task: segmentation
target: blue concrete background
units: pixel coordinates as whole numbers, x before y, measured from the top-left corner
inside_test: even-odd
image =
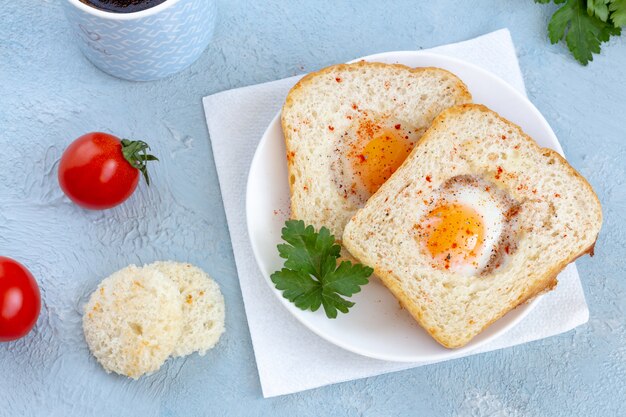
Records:
[[[0,253],[25,263],[36,276],[42,289],[43,309],[35,331],[20,341],[0,345],[0,417],[45,415],[178,416],[292,415],[439,416],[626,416],[626,114],[626,36],[610,42],[587,68],[575,63],[563,45],[549,46],[545,28],[554,6],[535,5],[531,0],[403,1],[219,1],[219,21],[213,42],[198,62],[182,73],[158,82],[132,83],[115,79],[94,68],[81,54],[69,35],[59,1],[0,1]],[[553,126],[572,164],[592,182],[604,206],[605,221],[594,258],[584,257],[578,263],[591,314],[589,323],[567,334],[514,348],[267,400],[262,399],[200,97],[222,90],[282,78],[375,52],[423,48],[468,38],[508,26],[516,44],[530,98]],[[137,381],[105,374],[89,353],[82,337],[80,307],[99,280],[129,263],[144,263],[159,259],[191,261],[208,271],[220,283],[227,302],[227,332],[217,347],[204,357],[194,356],[169,361],[160,372]],[[76,137],[94,129],[149,141],[162,160],[152,170],[154,185],[149,189],[143,185],[125,205],[107,212],[86,212],[69,203],[56,184],[56,166],[63,149]]]

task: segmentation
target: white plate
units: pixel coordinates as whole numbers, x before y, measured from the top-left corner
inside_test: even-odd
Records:
[[[289,192],[285,146],[278,114],[270,124],[258,146],[250,169],[247,188],[246,210],[248,230],[253,250],[259,267],[269,286],[286,309],[312,331],[333,344],[361,355],[384,360],[412,362],[439,360],[451,357],[476,348],[500,336],[519,322],[532,310],[538,299],[513,310],[484,331],[463,348],[452,350],[446,349],[433,340],[410,316],[405,310],[400,309],[397,301],[378,280],[374,279],[351,299],[356,303],[347,314],[339,314],[338,319],[329,320],[321,307],[317,312],[303,311],[282,297],[282,293],[276,289],[270,279],[271,274],[282,267],[284,261],[278,255],[276,245],[281,243],[281,229],[289,214]],[[412,51],[382,53],[362,58],[369,61],[404,64],[412,67],[433,66],[450,70],[465,82],[473,96],[474,102],[484,104],[520,126],[542,146],[562,151],[554,133],[539,111],[519,92],[499,78],[480,68],[462,61],[435,54]]]

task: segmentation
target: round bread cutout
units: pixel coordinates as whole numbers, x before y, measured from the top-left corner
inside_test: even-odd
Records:
[[[113,372],[136,379],[143,375],[158,370],[175,349],[180,338],[183,325],[183,313],[182,302],[177,286],[165,275],[154,269],[131,265],[116,272],[103,280],[92,294],[84,309],[83,326],[86,341],[92,353],[107,372]]]
[[[224,299],[218,285],[209,275],[199,268],[188,263],[169,261],[161,261],[150,264],[146,268],[165,275],[177,286],[182,302],[183,317],[182,334],[174,349],[173,356],[185,356],[197,351],[202,356],[217,343],[225,329],[225,310]]]

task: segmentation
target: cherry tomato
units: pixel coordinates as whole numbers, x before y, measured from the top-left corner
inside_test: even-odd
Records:
[[[32,274],[21,264],[7,257],[0,257],[0,342],[10,341],[23,337],[35,326],[40,310],[41,304],[39,288]]]
[[[125,139],[121,140],[115,136],[100,132],[93,132],[84,135],[75,140],[64,152],[60,161],[58,176],[59,184],[66,195],[76,204],[87,209],[98,210],[111,208],[120,204],[130,197],[136,189],[139,179],[139,173],[143,174],[149,186],[149,179],[147,171],[147,161],[159,160],[152,155],[147,154],[149,147],[144,141],[132,141]]]

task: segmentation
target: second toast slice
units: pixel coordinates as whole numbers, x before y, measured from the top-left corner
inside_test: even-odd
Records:
[[[568,264],[583,254],[592,252],[602,223],[602,215],[599,200],[589,184],[556,152],[539,146],[517,126],[482,105],[463,105],[448,109],[438,116],[405,162],[396,172],[349,222],[343,235],[343,244],[359,261],[374,268],[376,274],[422,327],[444,346],[452,348],[463,346],[492,323],[520,304],[555,286],[557,274]]]

